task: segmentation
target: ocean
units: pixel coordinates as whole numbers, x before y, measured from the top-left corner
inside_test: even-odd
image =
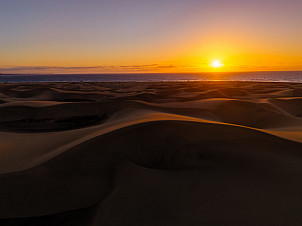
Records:
[[[147,82],[170,81],[221,81],[248,81],[271,82],[295,82],[302,83],[302,71],[276,71],[272,72],[247,72],[225,73],[171,73],[165,74],[161,73],[119,74],[46,74],[34,75],[30,74],[16,75],[10,75],[0,74],[0,83],[46,82],[81,82],[79,81],[88,82]]]

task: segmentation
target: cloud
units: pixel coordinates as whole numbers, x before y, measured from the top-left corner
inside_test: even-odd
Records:
[[[5,74],[38,74],[38,73],[42,74],[63,73],[115,73],[148,72],[157,72],[168,71],[174,69],[188,69],[192,67],[188,65],[173,65],[151,64],[146,64],[144,65],[131,65],[109,66],[75,66],[71,67],[51,66],[20,66],[4,67],[0,67],[0,73]]]

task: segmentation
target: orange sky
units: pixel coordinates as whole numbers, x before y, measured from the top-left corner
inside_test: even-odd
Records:
[[[179,0],[153,1],[142,0],[86,1],[75,0],[57,1],[16,1],[2,0],[0,10],[0,24],[1,30],[0,73],[81,73],[180,72],[231,71],[302,70],[302,0],[279,0],[269,1],[231,0],[227,1],[219,0],[193,0],[183,1]],[[224,66],[220,68],[214,68],[209,65],[215,60],[220,60]]]

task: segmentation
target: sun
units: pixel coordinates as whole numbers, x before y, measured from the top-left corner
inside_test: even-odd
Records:
[[[211,64],[210,66],[214,68],[220,68],[223,66],[223,62],[222,64],[220,60],[214,60]]]

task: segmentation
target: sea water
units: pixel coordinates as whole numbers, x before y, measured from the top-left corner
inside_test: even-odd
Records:
[[[4,83],[5,82],[11,83],[22,82],[81,82],[79,81],[88,82],[148,82],[171,81],[248,81],[271,82],[302,82],[302,71],[275,71],[273,72],[247,72],[225,73],[149,73],[117,74],[38,74],[34,75],[30,74],[16,75],[10,75],[0,74],[0,82]]]

